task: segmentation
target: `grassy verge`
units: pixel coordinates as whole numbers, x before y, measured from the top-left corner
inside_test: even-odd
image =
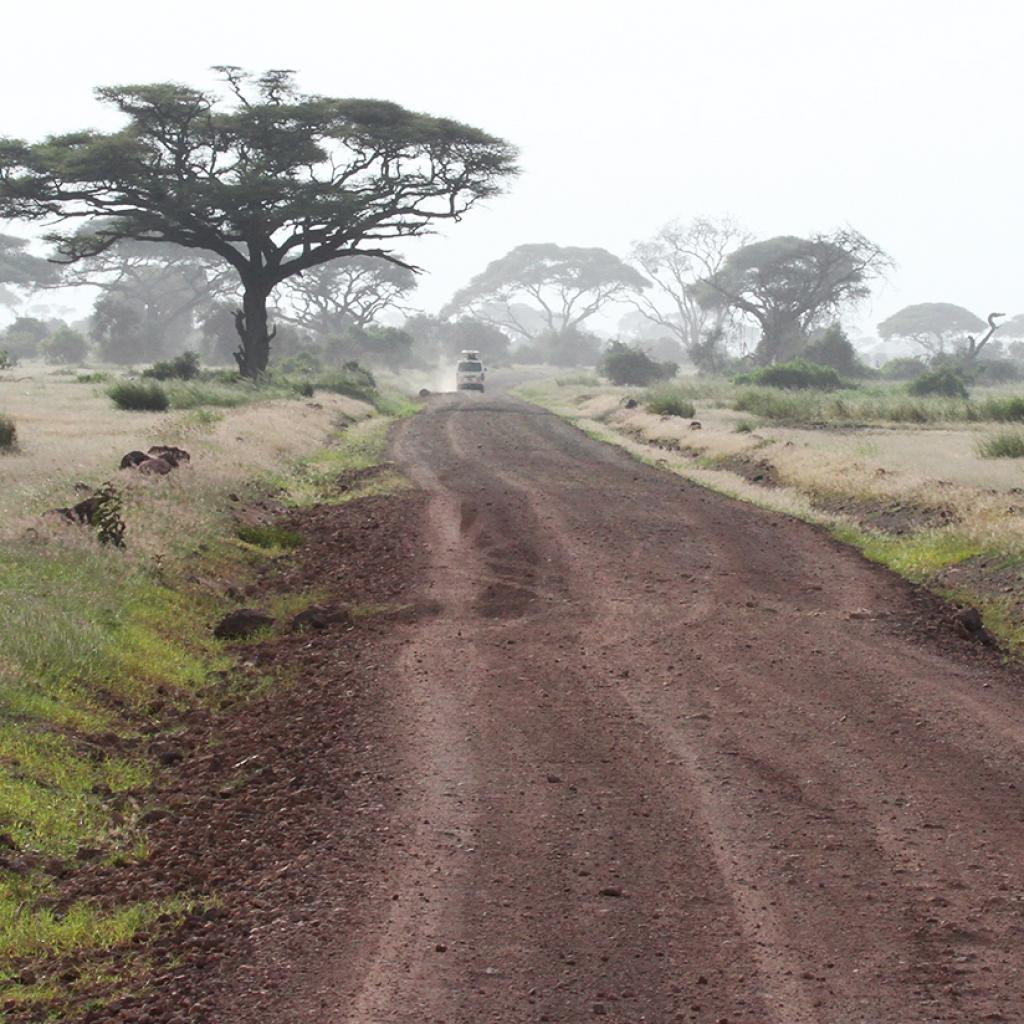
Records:
[[[99,546],[92,529],[39,513],[52,502],[68,503],[68,479],[47,473],[50,440],[39,441],[45,420],[35,422],[34,452],[13,458],[0,546],[0,965],[0,1004],[53,1003],[67,986],[50,975],[58,957],[69,952],[89,953],[88,984],[103,974],[113,986],[113,953],[157,921],[165,923],[208,894],[184,892],[171,902],[100,906],[85,899],[63,905],[60,880],[86,852],[110,865],[146,858],[146,831],[142,821],[157,767],[147,751],[168,710],[201,706],[231,681],[234,660],[210,628],[227,606],[229,585],[243,582],[265,558],[284,555],[302,539],[273,527],[238,527],[232,510],[281,486],[298,502],[327,495],[331,479],[350,468],[369,469],[382,455],[391,418],[373,418],[371,405],[329,394],[316,403],[262,402],[199,417],[198,410],[161,417],[159,440],[190,448],[193,462],[165,478],[149,479],[115,469],[127,442],[115,423],[124,414],[87,407],[95,414],[90,463],[75,465],[73,473],[93,485],[112,478],[123,496],[126,548]],[[82,408],[77,399],[51,387],[49,413],[58,433],[65,411],[55,399],[64,394],[72,410]],[[410,408],[393,399],[387,406],[404,414]]]
[[[1024,654],[1024,502],[1018,498],[1022,482],[1010,456],[1016,457],[1017,434],[985,435],[963,421],[956,428],[898,424],[899,412],[887,426],[850,432],[847,406],[832,407],[825,425],[837,430],[805,429],[740,416],[734,407],[747,404],[723,394],[721,383],[713,383],[707,400],[699,399],[699,381],[672,385],[681,401],[693,401],[704,429],[695,433],[676,417],[655,415],[642,407],[625,409],[624,399],[636,391],[538,383],[519,389],[519,395],[570,420],[593,437],[625,448],[636,458],[732,497],[822,526],[872,560],[953,600],[978,606],[989,629],[1012,651]],[[755,389],[773,401],[793,402],[792,408],[822,410],[839,396]],[[993,417],[1012,415],[1019,400],[1008,394],[980,399],[972,408]],[[929,416],[945,416],[951,407],[949,399],[922,399]],[[992,569],[1011,563],[1020,567],[1019,573]]]

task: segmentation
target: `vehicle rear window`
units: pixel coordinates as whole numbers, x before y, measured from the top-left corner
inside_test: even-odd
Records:
[[[458,364],[458,372],[482,372],[482,363],[477,361],[463,361]]]

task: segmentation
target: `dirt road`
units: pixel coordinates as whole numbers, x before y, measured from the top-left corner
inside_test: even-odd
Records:
[[[709,493],[591,440],[551,415],[505,397],[439,396],[395,436],[395,459],[429,495],[421,595],[437,612],[404,627],[388,709],[391,776],[401,796],[383,829],[391,838],[381,859],[366,865],[365,903],[317,945],[316,986],[283,984],[263,1006],[262,1021],[316,1020],[325,1024],[567,1024],[581,1021],[830,1024],[1024,1020],[1024,726],[1019,673],[1000,668],[997,656],[952,636],[933,601],[809,527]]]

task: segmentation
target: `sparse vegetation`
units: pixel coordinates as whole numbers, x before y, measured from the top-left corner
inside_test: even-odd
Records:
[[[11,451],[17,446],[17,431],[15,421],[9,416],[0,413],[0,452]]]
[[[107,393],[117,407],[124,410],[133,411],[161,412],[169,409],[170,401],[167,391],[156,382],[148,383],[132,381],[121,381],[110,386]]]
[[[275,525],[241,526],[237,531],[238,538],[245,543],[264,549],[293,549],[302,545],[302,535],[296,531]]]
[[[988,436],[980,440],[977,445],[978,454],[984,458],[1024,458],[1024,432],[1016,430],[1014,431],[1002,431]]]
[[[692,418],[695,414],[695,407],[693,402],[671,387],[667,387],[651,391],[646,398],[644,403],[647,410],[658,415],[662,415]]]

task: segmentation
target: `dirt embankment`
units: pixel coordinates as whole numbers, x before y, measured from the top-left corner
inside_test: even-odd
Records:
[[[177,879],[198,864],[223,887],[223,910],[191,926],[185,967],[168,967],[157,998],[96,1020],[359,1024],[692,1021],[701,1024],[880,1024],[1017,1020],[1024,1014],[1024,819],[1012,809],[1024,782],[1021,676],[989,650],[958,638],[942,605],[806,525],[729,500],[633,462],[540,410],[492,395],[438,397],[397,432],[394,456],[419,489],[404,496],[321,510],[298,527],[312,537],[289,584],[316,583],[346,601],[376,594],[421,610],[253,650],[295,670],[294,689],[240,711],[218,750],[200,732],[182,799],[195,809],[194,825],[170,818],[152,861]]]

